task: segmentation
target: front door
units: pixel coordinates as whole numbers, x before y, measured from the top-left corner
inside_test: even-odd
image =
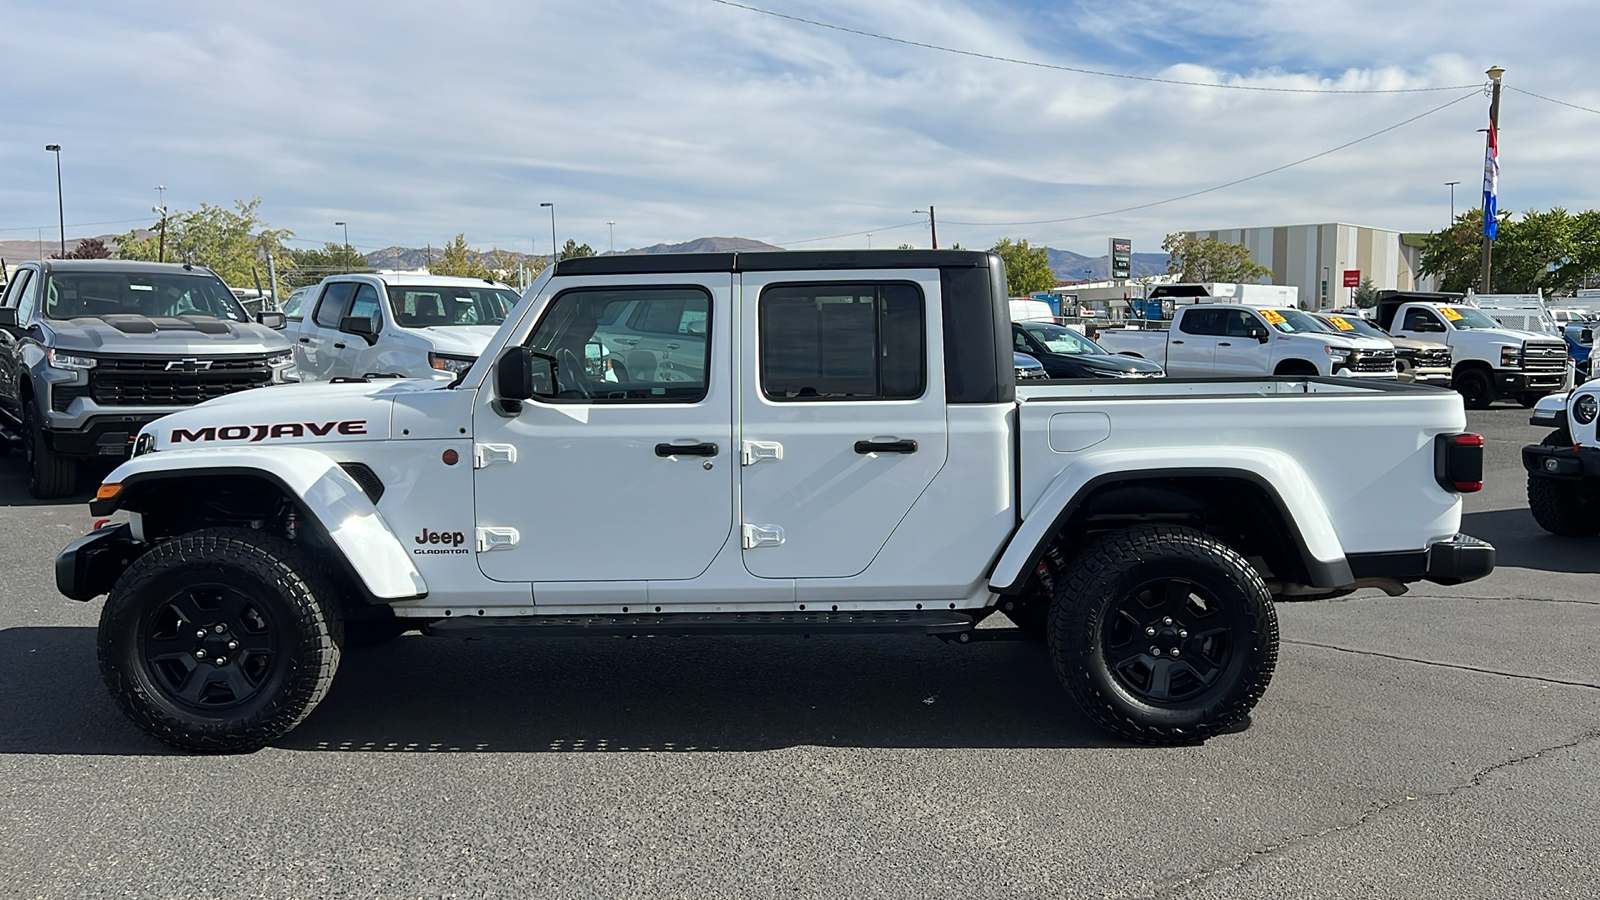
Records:
[[[339,351],[335,345],[344,343],[345,335],[338,331],[339,321],[345,314],[357,285],[350,282],[331,282],[324,286],[313,313],[304,320],[295,349],[297,356],[297,367],[305,380],[325,381],[335,377]]]
[[[556,361],[558,396],[527,400],[518,415],[507,417],[492,407],[493,389],[482,390],[474,414],[478,466],[474,481],[481,569],[490,579],[512,582],[605,582],[692,579],[706,570],[732,532],[737,454],[733,449],[730,274],[690,275],[662,283],[661,276],[607,277],[603,285],[572,277],[546,306],[526,345]]]
[[[942,358],[939,279],[915,272],[836,275],[794,272],[741,275],[740,324],[741,537],[747,571],[763,578],[846,577],[863,572],[946,461],[947,442],[943,369],[927,363]]]
[[[1266,365],[1270,352],[1257,335],[1268,327],[1254,311],[1243,308],[1220,311],[1223,324],[1222,334],[1216,341],[1213,370],[1216,376],[1246,376],[1267,373]]]

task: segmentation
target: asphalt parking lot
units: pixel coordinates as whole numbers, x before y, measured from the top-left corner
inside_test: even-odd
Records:
[[[100,605],[69,602],[54,591],[52,556],[90,524],[84,500],[43,504],[28,499],[17,453],[0,465],[0,897],[474,897],[487,896],[1104,897],[1595,897],[1600,884],[1600,593],[1600,541],[1548,537],[1527,514],[1518,448],[1543,436],[1517,407],[1468,414],[1487,439],[1487,490],[1469,498],[1463,530],[1497,545],[1500,566],[1490,578],[1454,589],[1425,585],[1398,599],[1375,593],[1279,607],[1284,642],[1277,676],[1247,728],[1190,748],[1154,749],[1117,744],[1088,722],[1056,685],[1042,650],[1027,644],[946,645],[930,638],[744,638],[512,641],[410,636],[384,647],[348,652],[330,697],[288,738],[252,756],[202,757],[174,753],[126,724],[106,696],[96,669],[93,632]]]

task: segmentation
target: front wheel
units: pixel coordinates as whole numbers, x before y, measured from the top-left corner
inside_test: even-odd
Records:
[[[342,624],[328,582],[311,560],[286,540],[246,529],[216,528],[189,533],[159,545],[136,560],[119,578],[104,606],[98,634],[99,667],[112,697],[134,724],[158,739],[182,749],[209,752],[248,752],[262,747],[296,727],[326,694],[339,662]]]
[[[1106,730],[1131,741],[1153,744],[1185,744],[1203,740],[1242,722],[1263,694],[1274,672],[1278,649],[1278,624],[1269,592],[1256,570],[1233,549],[1198,530],[1179,526],[1145,525],[1110,533],[1085,549],[1058,579],[1050,617],[1049,646],[1057,676],[1087,714]]]
[[[1567,537],[1589,537],[1600,533],[1600,509],[1586,496],[1578,492],[1576,484],[1529,474],[1527,485],[1527,494],[1530,512],[1539,526],[1551,534]]]
[[[23,445],[29,469],[28,483],[30,494],[37,499],[52,499],[71,495],[76,489],[77,463],[75,459],[63,456],[52,448],[42,425],[38,420],[31,402],[25,401],[23,412]]]
[[[1453,386],[1461,394],[1465,408],[1473,410],[1483,410],[1489,408],[1494,399],[1492,383],[1487,373],[1479,369],[1469,369],[1454,376]]]

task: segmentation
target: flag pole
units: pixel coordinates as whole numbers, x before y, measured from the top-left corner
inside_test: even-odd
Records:
[[[1490,110],[1490,123],[1486,140],[1483,209],[1484,213],[1482,251],[1482,269],[1479,293],[1492,293],[1491,269],[1492,255],[1492,245],[1498,231],[1497,212],[1498,154],[1498,123],[1501,93],[1501,79],[1505,70],[1495,65],[1486,72],[1492,82],[1492,94]]]

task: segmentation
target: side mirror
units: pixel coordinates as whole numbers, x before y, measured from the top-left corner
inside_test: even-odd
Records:
[[[257,322],[265,326],[275,330],[281,330],[286,327],[287,318],[285,314],[281,312],[262,312],[257,315]]]
[[[494,403],[496,410],[503,415],[513,417],[521,413],[523,401],[536,396],[554,397],[556,362],[552,357],[533,353],[527,347],[510,347],[499,357],[494,368],[494,380],[497,397]]]
[[[0,307],[0,327],[9,329],[18,327],[18,317],[16,307]]]
[[[1268,330],[1258,325],[1251,327],[1251,335],[1261,343],[1267,343],[1270,338]]]
[[[372,317],[345,316],[340,320],[339,331],[362,336],[370,345],[376,342],[376,331]]]

